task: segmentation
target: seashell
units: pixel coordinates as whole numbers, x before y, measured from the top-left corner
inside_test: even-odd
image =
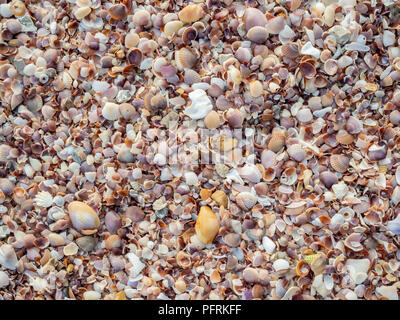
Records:
[[[121,240],[119,236],[115,234],[108,236],[107,239],[105,241],[105,248],[111,250],[115,248],[119,248],[121,245]]]
[[[283,56],[292,59],[294,59],[299,56],[299,48],[297,44],[298,43],[290,42],[283,45],[282,44],[281,51]]]
[[[63,252],[65,256],[73,256],[77,254],[79,249],[78,245],[73,242],[72,242],[63,248]]]
[[[126,19],[128,14],[128,10],[126,6],[123,4],[113,4],[108,10],[108,12],[113,19],[118,20],[122,20]]]
[[[14,19],[9,19],[8,21],[7,19],[6,25],[7,29],[13,34],[17,34],[21,32],[22,30],[22,25],[18,20]]]
[[[285,214],[288,215],[296,216],[299,215],[304,212],[304,210],[306,206],[306,202],[304,201],[295,201],[286,206]]]
[[[125,37],[124,45],[129,49],[131,49],[137,46],[139,42],[140,39],[138,34],[132,31],[130,31]]]
[[[190,106],[185,108],[184,113],[184,114],[189,116],[192,119],[196,120],[204,118],[213,107],[210,99],[207,95],[205,91],[201,89],[197,89],[189,93],[189,97],[192,102]]]
[[[76,19],[80,21],[81,20],[90,14],[91,10],[91,8],[87,6],[83,7],[81,7],[77,9],[74,13]]]
[[[11,245],[7,244],[3,244],[0,248],[0,263],[4,268],[12,270],[15,270],[17,265],[18,261],[16,254],[13,247]]]
[[[265,236],[264,236],[262,240],[262,244],[265,250],[268,254],[273,254],[274,250],[275,252],[276,245],[269,237]]]
[[[276,153],[280,151],[283,147],[285,144],[286,137],[284,133],[281,131],[275,130],[272,134],[269,142],[267,148],[268,146],[268,149]]]
[[[108,231],[113,234],[117,233],[117,231],[121,226],[121,218],[119,215],[112,211],[108,211],[105,217],[104,222],[105,220],[105,225]]]
[[[12,182],[8,179],[4,178],[0,178],[0,189],[5,196],[9,196],[12,195],[13,191],[15,187],[14,183]]]
[[[142,50],[136,49],[138,48],[134,48],[128,52],[126,57],[129,63],[130,64],[136,67],[140,66],[141,63],[143,59],[143,55],[141,51]]]
[[[184,23],[192,23],[197,21],[203,18],[204,14],[204,10],[203,9],[200,5],[194,4],[193,5],[189,5],[183,8],[178,14],[179,20],[183,22]]]
[[[313,57],[317,59],[319,59],[320,55],[320,50],[314,47],[310,41],[307,42],[307,43],[303,45],[300,51],[301,54],[304,55],[308,55]]]
[[[206,128],[211,130],[215,129],[219,126],[220,122],[220,118],[218,113],[216,111],[212,110],[205,116],[204,120],[204,126],[205,124]]]
[[[249,192],[240,192],[236,197],[236,203],[244,210],[250,210],[257,202],[257,197],[253,194]]]
[[[84,301],[85,300],[99,300],[101,298],[101,294],[99,292],[91,290],[87,291],[86,290],[83,294]]]
[[[207,206],[202,206],[198,215],[195,226],[195,229],[197,237],[202,243],[207,244],[212,242],[219,231],[219,225],[218,218],[212,210]]]
[[[327,258],[325,254],[321,253],[320,253],[316,255],[316,256],[312,261],[310,264],[310,267],[316,276],[317,275],[321,274],[325,269],[325,267],[327,263]]]
[[[87,235],[92,233],[91,230],[96,230],[100,226],[100,222],[99,218],[97,214],[91,207],[84,203],[79,201],[72,201],[68,206],[69,217],[74,228],[80,232]]]
[[[283,30],[279,32],[279,39],[282,44],[289,43],[296,35],[294,31],[287,25],[285,25]]]
[[[335,171],[342,173],[346,172],[349,166],[350,160],[347,156],[343,155],[339,155],[335,154],[330,157],[330,164]]]
[[[4,288],[8,286],[10,282],[9,277],[7,273],[3,271],[0,271],[0,288]]]
[[[185,174],[184,175],[186,184],[190,186],[195,185],[197,185],[199,181],[197,176],[195,172],[189,171],[190,172],[185,172]]]
[[[234,128],[241,128],[244,120],[244,118],[241,112],[237,109],[229,108],[225,114],[225,118],[228,122],[231,127]]]
[[[183,27],[183,23],[181,21],[175,20],[173,21],[169,21],[169,22],[165,24],[164,29],[164,33],[168,36],[172,36],[177,33],[178,33],[179,29],[180,29]]]
[[[286,25],[286,23],[285,19],[281,16],[278,16],[273,18],[268,21],[265,27],[266,31],[271,34],[278,34],[283,30]]]
[[[388,30],[384,30],[383,32],[382,39],[383,44],[385,47],[389,47],[394,45],[396,40],[396,37],[394,33]]]
[[[185,70],[184,78],[184,82],[189,85],[191,85],[195,83],[201,82],[201,78],[199,74],[195,71],[190,69],[186,69],[188,70]]]
[[[249,267],[248,267],[244,269],[242,275],[245,282],[250,283],[255,283],[259,281],[259,275],[257,269]]]
[[[328,188],[330,188],[330,187],[338,182],[338,178],[335,173],[329,171],[325,171],[321,173],[320,172],[319,178],[322,183]]]
[[[9,145],[5,144],[0,144],[0,162],[7,162],[8,158],[9,158],[10,152],[12,149]],[[1,179],[0,181],[2,181]]]
[[[261,163],[264,167],[265,168],[274,168],[276,164],[276,155],[273,151],[265,149],[261,154]]]
[[[264,14],[259,9],[253,8],[249,7],[251,8],[246,8],[243,17],[246,31],[248,31],[252,28],[256,26],[260,26],[262,27],[266,26],[267,20]]]
[[[276,170],[274,168],[270,167],[268,167],[265,171],[263,177],[265,181],[269,182],[274,180],[276,176]]]
[[[15,0],[10,3],[10,7],[9,7],[12,13],[17,17],[21,17],[25,14],[26,10],[26,6],[25,5],[22,1],[18,0]]]
[[[299,67],[300,69],[300,71],[306,79],[311,79],[315,77],[317,73],[314,65],[308,62],[302,62]]]
[[[285,169],[280,178],[280,182],[283,184],[288,185],[293,185],[297,180],[297,176],[296,169],[292,167]]]
[[[374,161],[379,161],[385,159],[387,152],[387,147],[384,145],[379,145],[373,144],[368,150],[368,156],[369,160]]]
[[[346,145],[352,144],[354,141],[354,137],[345,130],[339,130],[339,131],[336,135],[336,139],[338,143]]]
[[[284,259],[278,259],[273,262],[273,266],[274,270],[280,274],[285,273],[289,270],[290,266],[288,261]]]
[[[302,260],[301,260],[297,263],[296,268],[296,274],[301,277],[305,277],[309,274],[310,270],[310,266],[309,265],[306,261]]]
[[[388,222],[387,225],[387,226],[389,230],[390,231],[396,235],[399,235],[400,233],[400,215],[399,215],[393,220]]]
[[[182,41],[187,45],[191,45],[192,41],[196,39],[198,35],[198,31],[195,28],[191,27],[187,27],[182,34]]]
[[[135,206],[131,206],[127,208],[125,212],[125,217],[130,219],[133,222],[139,222],[143,220],[145,216],[144,212],[143,211],[140,207]]]
[[[239,247],[241,239],[240,235],[236,233],[228,233],[224,236],[223,240],[224,239],[225,244],[233,248],[238,247]]]
[[[102,116],[106,119],[112,121],[118,120],[120,117],[119,105],[111,102],[106,102],[103,108],[102,109]]]
[[[149,12],[145,10],[137,10],[134,14],[132,18],[132,22],[137,26],[142,27],[147,26],[151,21],[151,17]]]
[[[324,70],[326,74],[331,75],[331,76],[336,74],[338,70],[338,62],[336,60],[332,59],[328,59],[324,64]]]
[[[119,105],[119,112],[122,118],[123,118],[128,121],[133,119],[137,113],[135,108],[131,104],[127,103],[121,103],[123,104]]]
[[[153,108],[155,110],[165,109],[167,106],[167,102],[166,97],[160,94],[157,94],[151,98],[150,103],[150,104]]]
[[[179,251],[176,255],[176,261],[179,266],[186,269],[190,267],[192,262],[191,263],[191,259],[190,255],[182,251]]]
[[[239,167],[238,171],[241,177],[248,180],[252,183],[258,183],[262,179],[262,175],[256,165],[252,164],[247,164],[240,168]]]
[[[299,162],[301,162],[305,159],[306,155],[306,152],[300,144],[291,144],[287,149],[287,151],[290,157]]]
[[[225,192],[221,190],[216,190],[211,196],[211,197],[219,206],[223,206],[225,208],[229,207],[228,206],[228,198]]]
[[[400,111],[398,110],[393,110],[389,115],[389,119],[391,123],[395,125],[399,125],[400,123]]]
[[[389,300],[399,300],[398,291],[398,289],[396,285],[391,285],[393,286],[383,286],[377,287],[375,291],[377,294],[377,295],[385,298]]]
[[[267,40],[269,35],[267,29],[264,27],[258,26],[254,26],[256,27],[252,27],[247,33],[247,38],[252,41],[259,44],[263,43]]]
[[[257,80],[253,81],[251,81],[249,85],[250,95],[255,98],[259,97],[263,92],[263,87],[261,82]]]
[[[45,191],[41,191],[43,192],[40,192],[36,195],[34,200],[37,206],[47,208],[53,205],[53,198],[51,194]]]
[[[90,252],[95,248],[96,244],[96,240],[92,237],[88,236],[84,236],[77,239],[76,238],[76,243],[79,247],[82,250],[86,252]]]
[[[356,252],[362,251],[363,249],[363,247],[360,242],[362,234],[358,233],[352,233],[345,239],[344,244],[347,247],[352,250]]]
[[[240,47],[236,50],[235,54],[235,58],[241,63],[250,63],[251,60],[253,56],[251,50],[248,48]]]
[[[350,277],[357,285],[362,283],[368,278],[367,274],[370,267],[370,263],[369,259],[348,259],[345,264],[349,272]]]
[[[351,116],[347,119],[346,126],[346,131],[351,134],[357,134],[361,132],[362,128],[362,123],[356,118],[352,116]]]
[[[54,233],[50,233],[47,237],[48,240],[51,246],[58,247],[56,246],[61,246],[65,245],[65,240],[61,235]]]
[[[185,48],[181,48],[181,49],[175,52],[175,58],[178,69],[182,70],[188,68],[193,68],[193,67],[196,63],[197,59],[195,55],[189,49]]]

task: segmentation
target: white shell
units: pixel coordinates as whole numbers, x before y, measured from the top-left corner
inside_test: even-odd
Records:
[[[349,274],[352,279],[357,285],[360,284],[365,281],[367,277],[367,273],[370,266],[370,262],[369,259],[348,259],[346,262],[347,269],[348,267]]]
[[[400,215],[399,215],[393,220],[388,222],[387,225],[388,229],[393,233],[396,235],[399,235],[400,233]]]
[[[145,267],[145,264],[140,261],[139,257],[135,254],[131,252],[131,253],[126,254],[126,256],[125,256],[133,266],[130,268],[130,272],[129,276],[130,278],[134,278],[138,276]]]
[[[192,119],[196,120],[204,118],[213,107],[211,101],[204,90],[200,89],[198,89],[189,93],[189,98],[191,99],[192,103],[189,107],[185,108],[184,113],[185,114],[187,115]]]
[[[273,268],[274,268],[276,272],[284,272],[288,270],[289,268],[289,262],[287,260],[281,259],[277,259],[273,264]]]
[[[99,300],[101,298],[101,294],[99,292],[95,291],[87,291],[83,293],[84,300]]]
[[[383,286],[376,288],[376,293],[378,293],[378,295],[388,298],[390,300],[399,300],[398,294],[397,291],[397,287],[394,285],[390,286]]]
[[[300,53],[304,55],[309,55],[314,57],[317,59],[319,59],[320,55],[320,50],[319,50],[312,45],[310,41],[309,40],[306,44],[305,43],[301,49]]]
[[[272,254],[274,251],[276,247],[275,243],[268,237],[266,236],[264,236],[262,240],[262,244],[264,248],[267,253]]]
[[[105,119],[113,121],[117,120],[120,118],[119,105],[111,102],[107,102],[102,109],[102,114]]]
[[[51,206],[53,202],[53,198],[51,194],[49,192],[43,191],[37,194],[34,200],[35,200],[35,202],[38,206],[47,208]]]
[[[193,172],[186,172],[184,175],[186,183],[190,186],[190,185],[194,185],[198,184],[198,179],[197,175]]]
[[[384,46],[388,47],[394,45],[396,39],[395,34],[390,31],[386,30],[383,33],[383,42]]]
[[[253,183],[258,183],[262,179],[262,175],[256,165],[252,164],[246,164],[245,166],[239,169],[239,173],[241,177],[246,179]]]
[[[3,271],[0,271],[0,288],[3,288],[9,285],[9,277],[7,273]]]

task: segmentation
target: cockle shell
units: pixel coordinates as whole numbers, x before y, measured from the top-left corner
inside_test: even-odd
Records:
[[[219,225],[218,218],[212,210],[207,206],[201,207],[196,221],[195,228],[196,234],[199,240],[205,244],[209,244],[213,241],[219,230]]]
[[[213,110],[211,110],[205,117],[203,121],[204,121],[204,126],[205,124],[206,128],[212,130],[212,129],[216,129],[219,125],[221,121],[221,120],[217,112]]]
[[[286,137],[284,133],[280,131],[274,131],[271,136],[271,138],[268,144],[268,149],[276,153],[282,149],[285,143],[285,141]]]
[[[105,119],[112,121],[118,120],[120,117],[119,105],[111,102],[106,102],[103,108],[102,109],[102,114]]]
[[[204,12],[203,8],[199,5],[195,4],[191,5],[189,5],[182,9],[178,14],[179,19],[184,23],[191,23],[195,22],[199,20],[204,16]]]
[[[42,207],[47,208],[51,206],[53,202],[53,198],[51,194],[45,191],[42,191],[37,194],[35,198],[35,202],[38,206]]]
[[[192,102],[190,106],[185,108],[184,113],[194,120],[196,120],[204,118],[213,107],[210,99],[207,95],[205,91],[201,89],[197,89],[189,93],[189,97]]]
[[[71,222],[73,227],[84,234],[92,234],[91,230],[96,230],[100,225],[100,221],[98,216],[96,212],[91,207],[84,203],[80,201],[72,201],[68,206],[68,211]]]
[[[226,209],[228,205],[228,198],[225,192],[221,190],[216,190],[211,196],[211,198],[220,206],[224,206]]]
[[[288,145],[287,151],[289,155],[290,156],[295,160],[299,162],[301,162],[305,159],[306,155],[306,152],[300,144],[293,144],[289,146]]]
[[[197,59],[193,52],[187,48],[184,47],[177,51],[176,50],[175,56],[176,64],[178,68],[178,69],[183,70],[188,68],[189,69],[193,67],[196,63]]]
[[[253,183],[258,183],[262,179],[262,175],[256,165],[252,164],[246,164],[246,165],[238,170],[240,175],[243,179],[246,179]]]
[[[348,167],[349,167],[350,159],[344,155],[340,155],[336,154],[330,157],[330,163],[333,169],[337,171],[342,173],[346,172]]]

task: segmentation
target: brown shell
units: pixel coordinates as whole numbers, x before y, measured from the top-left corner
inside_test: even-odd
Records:
[[[296,274],[301,277],[306,277],[310,272],[310,265],[306,262],[303,260],[301,260],[297,263],[296,268]]]
[[[175,53],[175,57],[177,64],[178,68],[182,69],[189,68],[187,69],[193,68],[193,67],[196,63],[197,59],[193,52],[187,48],[182,48]]]
[[[352,144],[354,141],[354,137],[345,130],[340,130],[336,135],[336,139],[338,143],[346,145]]]
[[[128,13],[128,11],[127,7],[123,4],[115,4],[110,7],[108,11],[111,17],[116,20],[123,20],[127,17]]]
[[[270,140],[268,144],[268,149],[276,153],[282,149],[285,144],[285,140],[286,138],[284,133],[280,131],[277,131],[273,132]]]
[[[302,62],[299,67],[301,72],[306,79],[310,79],[314,78],[317,72],[315,67],[312,63],[305,61],[307,62]]]
[[[130,50],[127,55],[127,59],[130,64],[136,67],[140,65],[142,61],[143,57],[143,55],[141,51],[139,49],[135,48],[131,50]]]

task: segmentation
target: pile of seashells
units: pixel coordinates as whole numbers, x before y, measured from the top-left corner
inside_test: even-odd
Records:
[[[309,300],[398,299],[400,265],[400,2],[389,0],[257,0],[244,1],[222,0],[118,0],[114,1],[94,0],[0,0],[0,299],[86,299],[124,300],[131,299],[228,299]]]

